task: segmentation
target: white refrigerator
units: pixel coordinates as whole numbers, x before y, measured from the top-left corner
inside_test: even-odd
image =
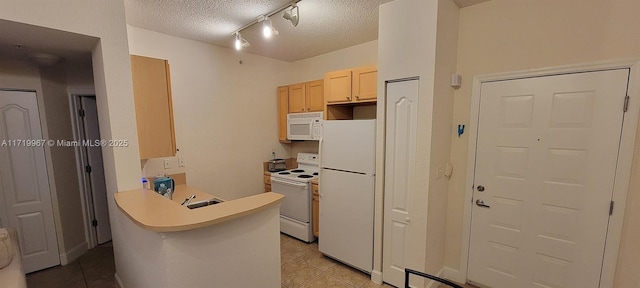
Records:
[[[320,143],[319,209],[319,249],[323,254],[371,274],[373,263],[373,239],[374,205],[376,120],[331,120],[323,122],[323,133]]]

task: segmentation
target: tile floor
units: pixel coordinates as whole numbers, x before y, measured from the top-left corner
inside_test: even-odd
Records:
[[[291,237],[281,234],[281,254],[282,288],[365,288],[394,287],[386,284],[379,285],[370,281],[370,276],[322,255],[318,250],[318,243],[308,244]],[[32,273],[27,275],[28,288],[118,288],[114,277],[115,269],[112,244],[108,242],[91,250],[74,262],[65,266],[58,266]],[[474,286],[465,286],[469,288]]]
[[[90,250],[76,261],[64,266],[57,266],[32,273],[27,275],[27,286],[30,288],[93,288],[118,288],[114,277],[115,269],[112,244],[109,242]]]

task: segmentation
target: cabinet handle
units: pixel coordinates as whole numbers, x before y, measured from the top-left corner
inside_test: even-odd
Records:
[[[350,97],[348,96],[345,97],[347,98],[345,99],[350,100]]]
[[[359,95],[356,95],[356,100],[359,100]]]

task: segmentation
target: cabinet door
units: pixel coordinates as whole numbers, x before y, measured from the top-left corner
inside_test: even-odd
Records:
[[[309,112],[324,111],[324,80],[317,80],[315,81],[307,82],[306,85],[307,90],[306,95],[306,111]]]
[[[352,94],[355,101],[373,101],[377,100],[377,67],[363,67],[361,68],[357,68],[353,70],[353,81]]]
[[[306,112],[305,101],[305,97],[306,91],[305,86],[307,86],[303,83],[301,84],[289,85],[289,113],[295,113]]]
[[[287,137],[287,115],[289,111],[289,106],[288,102],[289,94],[289,90],[287,86],[278,87],[277,93],[278,95],[278,133],[280,142],[288,142]]]
[[[171,94],[169,68],[167,60],[131,55],[131,66],[138,135],[140,158],[145,159],[175,156],[176,151]]]
[[[313,193],[312,202],[312,225],[313,235],[317,237],[319,237],[319,194],[318,185],[313,183],[312,188]]]
[[[327,103],[336,103],[351,102],[351,76],[352,78],[351,70],[339,70],[341,71],[336,71],[325,74],[325,91],[324,96]]]

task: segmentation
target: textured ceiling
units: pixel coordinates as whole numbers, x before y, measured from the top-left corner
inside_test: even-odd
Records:
[[[247,52],[287,61],[293,61],[307,58],[377,39],[378,23],[378,5],[392,0],[303,0],[298,3],[300,10],[300,24],[296,27],[292,27],[287,20],[282,19],[282,11],[270,17],[274,26],[281,34],[268,40],[263,38],[260,32],[261,25],[257,24],[241,32],[251,44]],[[268,13],[289,3],[289,0],[125,0],[128,23],[134,26],[180,37],[232,48],[233,38],[230,34],[239,28],[255,20],[255,16]],[[91,51],[97,42],[97,38],[8,21],[0,20],[0,59],[15,59],[28,61],[30,53],[46,53],[61,56],[66,62],[91,65]],[[454,0],[459,7],[466,7],[490,0]]]
[[[293,61],[308,58],[377,39],[378,29],[378,6],[391,0],[303,0],[298,3],[300,19],[298,27],[292,27],[288,21],[282,18],[282,12],[276,14],[271,17],[274,26],[280,34],[269,39],[264,39],[261,34],[261,22],[241,32],[242,36],[250,42],[251,47],[245,48],[247,52],[287,61]],[[286,0],[125,0],[128,25],[185,38],[231,48],[233,44],[232,32],[255,20],[258,15],[266,14],[291,2]]]

